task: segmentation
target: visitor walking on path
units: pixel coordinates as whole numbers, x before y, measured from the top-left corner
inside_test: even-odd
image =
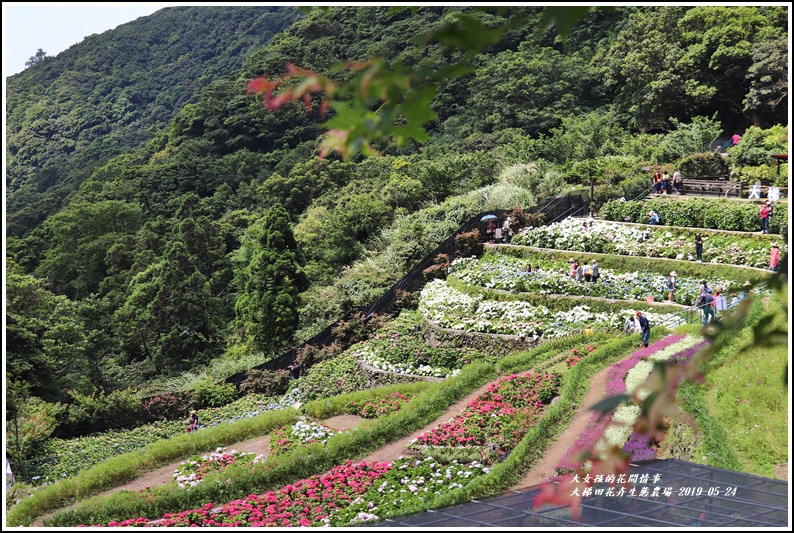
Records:
[[[653,176],[653,190],[655,194],[660,194],[661,192],[661,176],[658,170],[655,172]]]
[[[668,302],[672,303],[676,290],[676,283],[677,273],[676,271],[672,271],[666,282],[666,288],[668,291]]]
[[[674,194],[679,195],[680,195],[678,188],[677,188],[681,181],[681,176],[680,172],[677,168],[673,173],[672,180],[672,189]]]
[[[665,170],[662,176],[661,180],[661,184],[662,194],[668,194],[670,179],[668,172],[668,171]]]
[[[695,243],[696,257],[698,262],[702,262],[702,256],[703,244],[702,237],[700,234],[696,234],[695,239]]]
[[[636,314],[639,324],[642,342],[644,347],[648,347],[650,334],[650,322],[647,317],[642,314],[641,311],[637,311]]]
[[[776,242],[772,246],[770,253],[770,262],[769,267],[770,271],[777,272],[779,263],[779,246]]]
[[[597,263],[595,259],[594,258],[591,262],[591,271],[592,269],[591,281],[595,283],[599,279],[600,275]]]
[[[511,225],[511,220],[509,216],[504,221],[502,229],[504,241],[508,245],[512,239],[513,235],[513,231]]]
[[[573,258],[569,258],[569,276],[575,279],[578,265],[577,261]]]
[[[710,321],[714,321],[716,318],[716,314],[714,308],[714,299],[712,295],[712,289],[707,287],[706,291],[701,300],[700,306],[703,311],[703,321],[702,323],[705,327]]]
[[[769,201],[766,201],[762,207],[760,211],[761,225],[763,235],[769,233],[769,222],[770,210],[771,210]]]

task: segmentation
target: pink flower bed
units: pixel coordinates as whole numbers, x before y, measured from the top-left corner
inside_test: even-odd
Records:
[[[421,435],[412,443],[412,447],[429,446],[482,446],[492,443],[499,444],[502,449],[512,448],[520,439],[534,420],[543,404],[550,401],[559,384],[559,378],[550,374],[528,374],[522,376],[512,375],[500,379],[494,383],[480,396],[474,400],[458,415],[451,421],[440,425],[436,428]]]
[[[107,525],[123,527],[137,526],[141,527],[278,527],[321,526],[326,525],[328,516],[334,509],[347,507],[348,503],[371,488],[376,480],[390,470],[392,464],[380,462],[354,464],[348,460],[345,465],[336,467],[326,474],[311,477],[262,495],[253,495],[227,503],[214,512],[212,503],[206,503],[201,508],[183,511],[179,513],[167,513],[161,520],[151,521],[146,518],[138,518],[121,521],[112,521]]]
[[[686,335],[671,335],[633,353],[625,359],[613,365],[608,372],[606,386],[606,397],[626,392],[624,377],[640,361],[684,338]],[[609,416],[602,416],[600,412],[594,412],[578,439],[556,466],[557,471],[572,471],[582,465],[576,459],[582,451],[589,449],[600,439],[611,419]]]

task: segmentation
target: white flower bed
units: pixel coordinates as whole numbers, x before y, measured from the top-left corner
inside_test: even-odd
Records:
[[[351,349],[350,354],[354,357],[377,369],[390,372],[411,375],[427,376],[444,378],[456,375],[460,370],[458,369],[454,370],[426,365],[421,365],[415,366],[410,363],[405,363],[395,364],[385,360],[377,355],[373,347],[365,343],[361,343],[357,349]]]
[[[675,258],[683,259],[683,251],[688,249],[694,252],[693,236],[688,232],[680,233],[669,228],[654,226],[629,226],[614,222],[599,220],[591,221],[589,231],[582,231],[582,220],[570,217],[565,220],[545,226],[526,228],[512,239],[511,244],[585,252],[606,253],[635,256]],[[751,234],[746,237],[703,232],[704,254],[711,263],[741,265],[763,268],[768,265],[770,244],[767,240],[755,239]],[[787,244],[780,243],[780,254],[787,254]]]
[[[637,311],[629,308],[619,313],[607,313],[591,311],[588,305],[580,305],[566,311],[551,312],[547,307],[519,301],[507,302],[487,300],[480,296],[471,297],[449,286],[443,280],[433,280],[422,290],[419,307],[423,316],[441,327],[473,332],[504,334],[535,338],[539,337],[548,338],[563,336],[570,332],[588,327],[620,329],[623,325],[625,314],[633,314]],[[673,327],[684,322],[683,318],[670,314],[644,313],[654,325],[665,325]],[[465,305],[459,305],[460,301],[465,301]]]

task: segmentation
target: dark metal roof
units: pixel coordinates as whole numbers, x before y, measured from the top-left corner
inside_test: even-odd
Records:
[[[698,527],[757,527],[790,528],[788,482],[676,460],[653,460],[632,463],[630,474],[648,475],[648,483],[635,483],[636,495],[612,496],[591,496],[583,499],[578,523],[573,519],[569,508],[544,504],[537,512],[533,511],[534,496],[541,490],[541,485],[513,491],[497,497],[394,519],[387,519],[377,523],[375,527],[426,527],[431,528],[492,527],[499,528],[532,527]],[[660,495],[655,497],[638,495],[643,486],[652,494],[654,487],[660,487]],[[664,488],[670,488],[670,495],[664,495]],[[607,489],[608,484],[593,487]],[[658,474],[657,483],[651,482]]]

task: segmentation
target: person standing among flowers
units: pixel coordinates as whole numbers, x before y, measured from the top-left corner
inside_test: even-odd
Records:
[[[770,201],[766,201],[762,207],[760,211],[761,225],[763,234],[768,234],[769,232]]]
[[[575,279],[576,275],[577,263],[575,259],[570,257],[569,262],[569,276]]]
[[[653,176],[653,190],[655,194],[660,194],[661,192],[661,176],[658,170],[655,172]]]
[[[187,426],[187,432],[190,433],[199,429],[199,421],[198,416],[196,410],[191,410],[190,414],[190,418],[188,419]]]
[[[675,271],[671,271],[669,276],[666,282],[666,288],[668,291],[668,302],[671,303],[673,302],[673,298],[677,288],[676,284],[677,272]]]
[[[636,314],[640,329],[641,337],[644,347],[648,347],[649,344],[650,330],[651,327],[649,319],[643,315],[641,311],[637,311]]]
[[[696,234],[695,239],[695,247],[697,260],[698,262],[702,262],[702,256],[703,244],[702,237],[700,234]]]
[[[592,274],[591,281],[596,283],[600,275],[598,267],[597,262],[594,258],[591,262],[592,267]]]
[[[777,273],[779,262],[779,246],[776,242],[772,246],[770,253],[770,257],[769,270]]]
[[[662,194],[668,194],[669,185],[670,181],[669,175],[667,170],[665,170],[661,178],[661,184]]]
[[[512,239],[513,235],[513,231],[511,225],[511,220],[509,216],[504,221],[502,229],[504,241],[508,245]]]

